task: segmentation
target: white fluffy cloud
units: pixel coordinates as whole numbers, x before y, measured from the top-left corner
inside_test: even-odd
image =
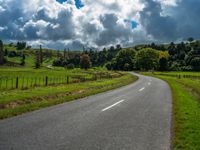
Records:
[[[160,42],[164,42],[188,37],[185,36],[194,36],[195,38],[199,38],[198,26],[199,20],[198,13],[200,13],[200,2],[193,0],[185,2],[181,0],[102,0],[81,0],[84,5],[81,9],[77,8],[74,0],[68,0],[62,4],[54,0],[0,0],[0,38],[8,41],[11,40],[24,40],[29,41],[29,43],[35,46],[42,44],[48,47],[60,49],[61,48],[68,47],[72,49],[79,49],[83,47],[94,47],[96,48],[119,43],[125,46],[133,45],[137,43],[143,43],[155,41]],[[184,21],[182,16],[187,16]],[[188,30],[188,34],[184,32]]]

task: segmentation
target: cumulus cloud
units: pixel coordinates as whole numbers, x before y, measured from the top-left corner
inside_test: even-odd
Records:
[[[96,47],[96,48],[120,43],[125,46],[129,46],[139,43],[143,43],[155,41],[160,42],[166,42],[186,38],[190,35],[198,39],[200,35],[200,31],[198,28],[200,21],[198,14],[200,13],[200,2],[195,0],[186,1],[180,0],[108,0],[81,0],[59,0],[60,2],[56,0],[0,0],[0,38],[8,41],[11,40],[25,40],[36,47],[38,44],[42,44],[47,47],[59,49],[61,48],[68,47],[72,49],[82,49],[83,46],[88,47]]]
[[[177,28],[176,21],[171,17],[167,15],[162,15],[162,9],[161,4],[152,0],[148,0],[145,4],[146,4],[144,9],[140,12],[141,20],[142,25],[144,26],[148,34],[152,35],[155,39],[163,40],[163,41],[167,40],[167,41],[171,40],[175,40],[176,35],[177,31],[176,32]]]
[[[199,15],[200,13],[200,1],[196,0],[182,1],[184,0],[177,2],[177,6],[176,9],[171,9],[170,13],[171,17],[175,19],[177,22],[178,32],[177,30],[177,35],[180,37],[186,38],[192,36],[195,38],[200,38],[200,29],[199,31],[200,19]]]

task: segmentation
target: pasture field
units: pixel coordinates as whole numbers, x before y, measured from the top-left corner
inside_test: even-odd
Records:
[[[30,111],[36,110],[45,107],[73,100],[91,95],[113,89],[129,84],[137,80],[138,78],[128,73],[122,72],[118,72],[108,71],[104,69],[99,68],[95,68],[87,70],[75,69],[70,70],[66,70],[62,68],[46,69],[46,68],[35,70],[37,69],[23,68],[1,68],[0,70],[1,74],[0,77],[6,76],[11,78],[22,77],[27,78],[25,77],[34,78],[41,78],[45,75],[49,78],[61,79],[64,75],[65,78],[66,76],[70,77],[67,84],[65,80],[61,80],[54,84],[48,84],[48,86],[44,86],[42,83],[45,81],[41,80],[40,81],[41,86],[28,86],[25,88],[21,88],[21,86],[18,88],[8,89],[4,89],[0,90],[0,119],[2,119],[13,116],[18,115]],[[74,79],[73,77],[79,77]],[[77,82],[71,82],[75,80]]]
[[[200,76],[200,72],[156,72],[152,73],[148,72],[149,73],[143,73],[141,74],[152,76],[159,78],[168,82],[171,88],[173,95],[173,115],[172,126],[173,144],[173,148],[176,150],[199,150],[200,148],[200,94],[200,78],[196,78]]]
[[[118,77],[122,75],[122,73],[118,72],[114,72],[108,71],[101,69],[92,69],[85,71],[86,70],[76,69],[69,70],[62,68],[58,67],[54,67],[53,69],[44,68],[42,69],[22,68],[0,68],[0,73],[1,71],[0,78],[0,91],[10,90],[15,89],[26,89],[41,86],[45,86],[63,84],[68,84],[76,82],[80,82],[90,80],[96,80],[102,78],[113,78]]]

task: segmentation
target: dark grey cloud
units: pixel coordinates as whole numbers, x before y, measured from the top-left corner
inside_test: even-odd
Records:
[[[46,46],[44,47],[51,48],[57,50],[62,50],[66,48],[66,49],[75,50],[82,50],[84,46],[84,44],[82,44],[82,42],[78,40],[76,40],[69,42],[66,43],[65,41],[60,41],[61,40],[57,41],[47,41],[41,42],[44,44],[41,44]],[[39,44],[35,45],[37,47],[38,45]]]
[[[69,8],[61,8],[55,12],[54,16],[50,13],[52,9],[47,6],[42,6],[35,12],[31,16],[27,16],[22,8],[18,7],[9,7],[8,5],[1,3],[2,5],[0,6],[4,9],[0,13],[0,27],[2,28],[7,27],[3,30],[0,30],[0,36],[5,40],[39,40],[37,39],[46,40],[55,40],[53,41],[60,40],[73,39],[75,35],[73,19],[73,10]]]
[[[2,9],[0,12],[0,27],[2,27],[5,29],[1,31],[0,30],[0,35],[2,39],[9,40],[11,38],[15,38],[22,39],[23,37],[23,35],[20,30],[19,32],[19,26],[20,28],[23,24],[23,20],[24,20],[22,13],[22,12],[18,7],[12,8],[11,8],[5,3],[2,2],[4,1],[0,1],[0,5]]]
[[[99,34],[98,38],[96,40],[97,45],[101,46],[111,44],[116,43],[123,40],[127,39],[130,35],[130,29],[129,29],[122,25],[118,23],[119,18],[114,14],[105,14],[101,16],[100,17],[100,21],[102,24],[104,28],[105,29],[101,32]]]
[[[178,33],[179,37],[186,38],[192,36],[195,38],[199,39],[200,37],[200,32],[199,28],[200,24],[200,1],[198,0],[183,0],[177,4],[179,5],[171,11],[171,15],[177,22]]]
[[[144,9],[140,13],[141,20],[141,24],[143,25],[146,30],[148,34],[152,35],[155,39],[163,40],[164,41],[172,40],[176,39],[177,31],[177,26],[176,22],[172,17],[168,16],[162,15],[162,11],[161,4],[158,2],[151,0],[147,0],[145,4],[146,4]]]
[[[32,20],[31,20],[25,24],[24,29],[26,35],[28,39],[36,39],[38,38],[44,40],[55,40],[53,41],[60,40],[73,39],[74,35],[75,37],[74,24],[72,18],[73,15],[71,10],[65,9],[61,9],[58,13],[56,17],[54,16],[50,16],[49,12],[48,11],[49,8],[43,7],[41,7],[33,17]]]
[[[161,7],[161,3],[157,1],[150,0],[146,0],[145,3],[145,8],[140,12],[141,22],[141,23],[145,29],[148,34],[153,36],[157,41],[166,42],[183,39],[181,40],[183,40],[191,36],[199,40],[200,36],[200,29],[199,31],[200,18],[199,13],[200,15],[200,1],[196,0],[188,0],[186,1],[182,0],[178,2],[177,1],[177,6],[169,6]]]

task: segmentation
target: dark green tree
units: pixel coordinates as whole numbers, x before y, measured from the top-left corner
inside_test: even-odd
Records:
[[[145,48],[141,50],[136,54],[136,63],[137,67],[141,70],[156,70],[158,68],[159,64],[159,55],[157,51],[151,48]]]
[[[162,71],[167,71],[168,69],[168,62],[167,58],[162,57],[159,61],[159,70]]]
[[[191,65],[193,70],[196,71],[200,71],[200,57],[196,57],[192,59],[190,65]]]
[[[8,51],[9,50],[5,49],[4,54],[4,56],[7,56],[8,55]]]
[[[64,53],[63,54],[64,60],[65,60],[69,59],[67,57],[67,53],[66,49],[64,49]]]
[[[90,58],[88,54],[82,54],[80,57],[80,66],[81,68],[86,70],[90,68],[91,67],[91,63]]]
[[[21,50],[26,48],[26,42],[17,42],[17,46],[16,44],[17,50]]]
[[[43,55],[42,46],[40,44],[40,50],[39,51],[40,55],[39,53],[40,60],[40,64],[44,63],[43,62]]]
[[[122,48],[120,44],[116,45],[116,51],[120,51]]]
[[[193,37],[189,37],[188,40],[190,43],[194,41],[194,38]]]
[[[106,64],[107,58],[107,54],[106,56],[107,53],[105,48],[104,50],[99,52],[98,55],[98,62],[96,62],[100,65],[104,64],[105,62]]]
[[[168,48],[169,54],[170,55],[175,55],[176,53],[176,47],[174,43],[172,42],[171,42]]]
[[[4,54],[3,47],[3,43],[0,39],[0,65],[4,64]]]
[[[40,58],[41,60],[40,56],[40,52],[37,50],[35,53],[35,68],[38,69],[42,66],[41,65],[40,63],[41,62]]]
[[[130,48],[126,49],[124,49],[118,52],[117,56],[116,57],[117,66],[118,70],[124,70],[128,71],[129,70],[133,70],[134,66],[134,62],[135,54],[136,54],[135,50],[134,50]]]
[[[23,66],[25,65],[25,60],[26,58],[24,53],[23,52],[21,59],[20,65]]]

